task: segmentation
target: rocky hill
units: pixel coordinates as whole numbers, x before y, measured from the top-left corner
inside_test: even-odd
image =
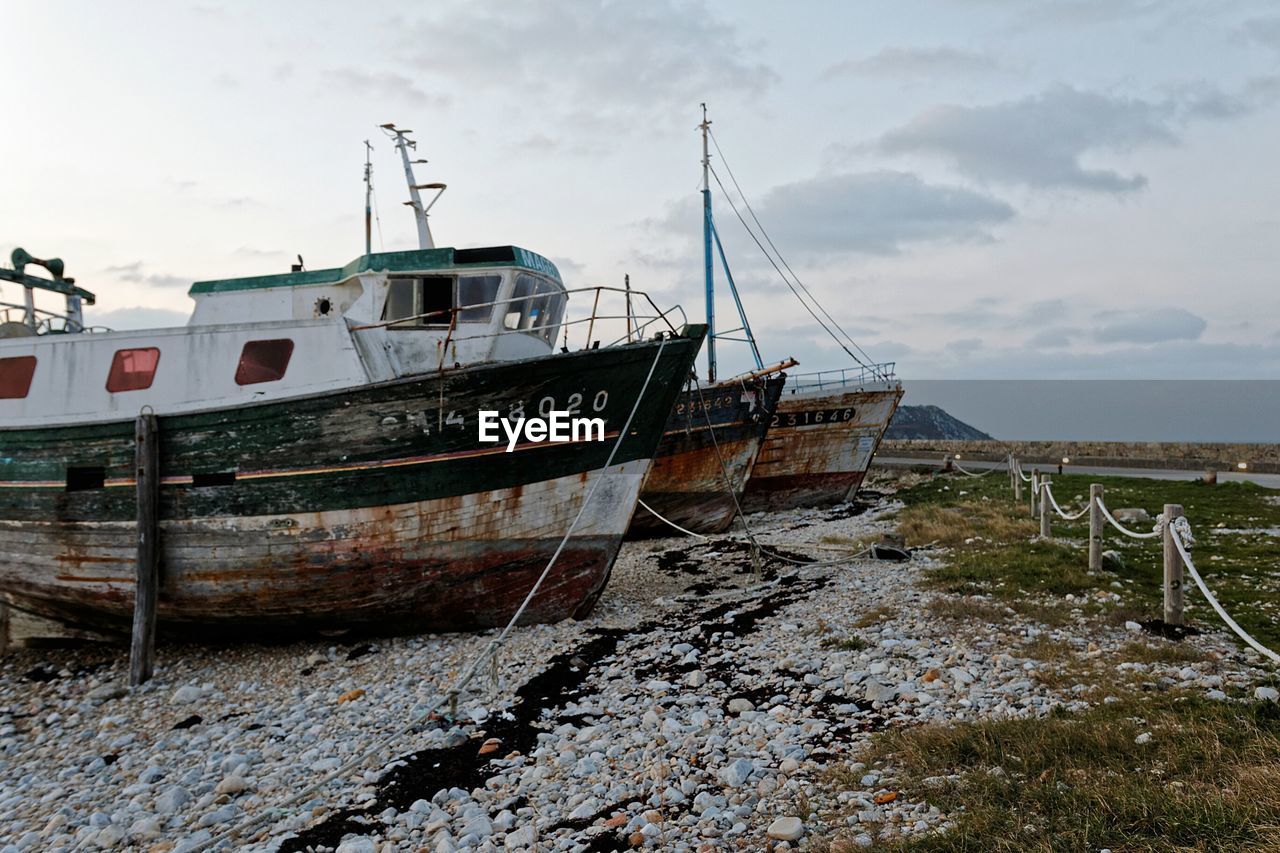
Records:
[[[953,417],[940,407],[932,405],[906,405],[898,408],[885,435],[887,440],[963,440],[972,441],[993,440],[991,436]]]

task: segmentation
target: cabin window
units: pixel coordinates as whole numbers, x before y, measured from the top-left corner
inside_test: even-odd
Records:
[[[0,399],[16,399],[25,398],[29,391],[37,361],[36,356],[19,356],[15,357],[0,358]]]
[[[384,307],[383,320],[388,321],[405,320],[391,327],[400,328],[416,326],[449,327],[454,306],[454,280],[452,276],[394,277],[389,282],[388,297]]]
[[[105,468],[100,466],[91,466],[89,467],[68,467],[66,477],[66,491],[80,491],[105,488]]]
[[[492,303],[496,301],[501,281],[500,274],[463,276],[458,278],[457,291],[457,304],[459,308],[459,322],[489,323],[493,313]]]
[[[548,342],[552,342],[563,314],[566,298],[563,288],[544,279],[522,273],[517,276],[512,301],[508,303],[507,312],[504,317],[504,327],[510,330],[524,330],[536,335]]]
[[[294,345],[291,339],[251,340],[244,345],[235,376],[236,384],[244,385],[275,381],[283,378],[289,363]]]
[[[121,349],[115,352],[106,384],[106,388],[110,393],[148,389],[152,384],[160,356],[160,351],[156,348]]]

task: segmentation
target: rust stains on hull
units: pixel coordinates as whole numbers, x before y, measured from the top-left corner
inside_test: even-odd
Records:
[[[895,383],[879,388],[868,389],[789,392],[782,397],[748,481],[743,500],[743,511],[752,512],[834,504],[851,498],[860,485],[903,393],[901,386]]]
[[[590,478],[605,477],[575,533],[522,618],[523,623],[554,621],[589,612],[605,585],[649,460],[635,460],[606,470],[507,489],[387,507],[276,516],[167,520],[161,524],[162,576],[157,612],[162,635],[249,638],[342,627],[383,633],[465,630],[505,625],[545,567],[576,514]],[[54,559],[63,569],[57,575],[30,570],[47,560],[41,549],[9,554],[4,598],[18,610],[106,634],[127,635],[133,608],[134,581],[131,572],[103,573],[103,560],[131,563],[135,537],[132,523],[81,523],[0,524],[0,541],[59,542]]]
[[[679,397],[639,497],[653,510],[681,527],[703,534],[722,533],[732,525],[736,514],[735,497],[740,499],[765,437],[786,377],[782,376],[745,382],[731,380],[702,389],[687,391]],[[629,538],[673,535],[672,528],[643,507],[638,507],[627,534]]]

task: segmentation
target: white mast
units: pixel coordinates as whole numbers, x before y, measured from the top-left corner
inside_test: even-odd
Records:
[[[413,208],[417,225],[419,249],[430,249],[435,247],[428,223],[429,211],[446,188],[446,184],[442,183],[417,184],[413,169],[415,163],[426,164],[426,159],[410,160],[408,151],[409,147],[416,150],[416,141],[409,138],[410,130],[396,128],[393,122],[381,125],[386,133],[393,138],[395,145],[401,156],[410,195],[410,201],[404,203]],[[424,207],[419,193],[421,189],[436,190],[435,196]]]

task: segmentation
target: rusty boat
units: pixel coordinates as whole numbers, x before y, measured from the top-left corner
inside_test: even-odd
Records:
[[[742,502],[745,512],[828,505],[852,499],[860,487],[903,394],[902,384],[892,375],[891,364],[853,370],[844,369],[791,377],[772,417],[770,427],[750,475]]]
[[[499,626],[511,618],[565,536],[568,544],[522,618],[529,623],[585,614],[602,592],[667,419],[704,337],[702,325],[668,324],[669,311],[646,320],[644,340],[555,352],[569,294],[553,262],[513,245],[468,249],[435,248],[408,161],[405,132],[393,131],[408,174],[421,245],[416,250],[373,253],[367,252],[343,267],[194,283],[192,315],[186,327],[115,332],[87,328],[82,306],[95,298],[63,275],[63,264],[15,252],[13,268],[0,269],[0,284],[21,287],[25,300],[0,306],[0,611],[103,638],[128,636],[136,589],[135,422],[139,412],[154,412],[159,436],[159,632],[237,638],[312,630],[435,631]],[[601,422],[600,435],[566,441],[485,442],[476,422],[483,409],[511,418],[564,411]],[[65,311],[38,307],[37,297],[65,299]],[[27,272],[38,263],[49,276]]]
[[[730,528],[783,389],[786,374],[749,374],[709,385],[687,383],[665,424],[664,433],[641,491],[638,508],[628,531],[631,537],[672,535],[673,525],[702,534],[722,533]]]
[[[744,513],[832,504],[852,499],[861,484],[904,392],[893,363],[874,363],[818,301],[783,258],[747,200],[731,171],[729,176],[746,210],[743,216],[711,166],[711,125],[704,105],[701,125],[703,178],[703,240],[708,332],[706,345],[710,370],[714,376],[716,339],[723,337],[748,343],[758,369],[763,362],[735,284],[713,219],[711,180],[713,176],[741,224],[792,293],[821,327],[857,366],[813,373],[787,375],[782,393],[761,436],[761,445],[751,464],[740,503]],[[719,259],[740,320],[740,326],[719,334],[715,320],[713,250]],[[722,151],[716,143],[715,149],[727,171]],[[742,338],[728,337],[741,332]]]

